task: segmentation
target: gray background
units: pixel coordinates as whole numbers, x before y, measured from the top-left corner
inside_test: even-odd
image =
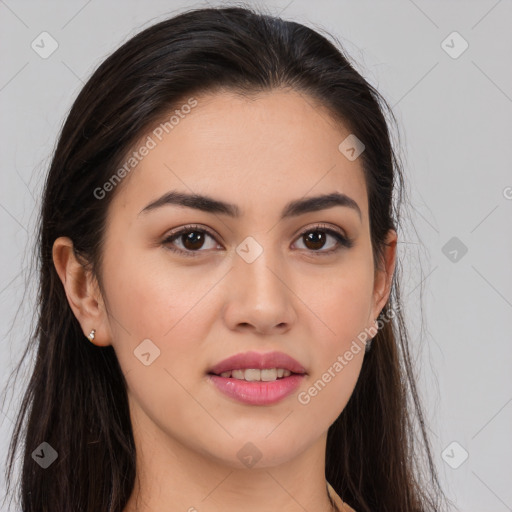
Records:
[[[512,387],[510,322],[512,318],[512,171],[512,0],[452,1],[328,1],[284,0],[263,3],[273,13],[330,32],[339,38],[361,73],[384,94],[397,115],[401,131],[403,157],[411,202],[410,221],[402,228],[400,250],[404,276],[404,301],[431,439],[444,490],[461,511],[512,512]],[[0,254],[0,305],[2,344],[0,371],[2,387],[24,348],[33,313],[35,280],[30,268],[40,191],[59,129],[75,96],[95,67],[117,46],[143,28],[186,7],[206,6],[206,2],[148,1],[73,1],[47,2],[0,0],[0,116],[1,122],[0,223],[2,247]],[[31,367],[26,367],[26,376],[1,413],[0,455],[4,461],[19,394]],[[53,54],[44,60],[30,45],[46,30],[60,45]],[[470,46],[459,56],[464,40],[449,35],[456,30]],[[0,487],[5,493],[2,473]]]

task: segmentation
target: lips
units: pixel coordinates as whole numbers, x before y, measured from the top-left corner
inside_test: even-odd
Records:
[[[218,375],[226,371],[250,369],[265,369],[280,368],[288,370],[292,373],[299,374],[306,374],[305,368],[297,361],[283,352],[276,352],[260,353],[252,351],[249,352],[237,354],[219,362],[212,367],[208,373]]]
[[[216,389],[229,398],[243,404],[263,406],[269,406],[277,403],[289,396],[300,386],[307,374],[305,368],[296,360],[284,353],[278,352],[260,353],[253,351],[232,356],[214,365],[207,374],[208,380]],[[260,373],[263,379],[259,380],[259,372],[249,370],[268,370]],[[245,371],[245,380],[240,379],[240,373]],[[275,369],[279,369],[277,377]]]

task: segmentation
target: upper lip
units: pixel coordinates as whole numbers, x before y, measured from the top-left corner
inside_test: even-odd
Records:
[[[226,371],[238,369],[264,369],[279,368],[286,369],[293,373],[307,373],[302,365],[290,356],[282,352],[274,352],[260,353],[252,351],[250,352],[240,353],[227,358],[214,365],[209,372],[218,375]]]

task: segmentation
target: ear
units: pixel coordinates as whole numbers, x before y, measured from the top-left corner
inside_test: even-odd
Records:
[[[94,328],[95,332],[94,344],[100,346],[110,346],[111,336],[104,301],[99,288],[97,280],[90,270],[85,267],[78,259],[75,253],[72,240],[67,237],[60,237],[55,240],[52,253],[54,265],[65,290],[68,302],[75,316],[79,322],[86,338]]]
[[[384,307],[389,297],[391,290],[392,280],[395,268],[396,258],[397,238],[397,234],[395,230],[389,230],[385,243],[382,259],[378,263],[378,267],[375,271],[372,316],[371,323],[376,319]]]

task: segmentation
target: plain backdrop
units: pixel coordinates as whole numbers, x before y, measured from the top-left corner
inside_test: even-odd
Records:
[[[334,34],[343,45],[361,73],[385,96],[397,116],[402,139],[401,149],[410,198],[410,227],[402,229],[399,252],[404,272],[404,305],[435,459],[445,491],[462,512],[512,512],[512,339],[510,326],[512,318],[512,1],[425,1],[285,0],[260,3],[273,13]],[[187,8],[209,5],[204,2],[152,1],[28,1],[0,0],[0,116],[1,122],[0,159],[0,309],[2,344],[0,371],[2,386],[24,349],[34,310],[35,275],[30,271],[41,190],[59,130],[72,103],[86,79],[108,54],[141,29]],[[1,412],[0,455],[4,461],[20,394],[31,370],[29,364],[12,399]],[[49,57],[32,48],[44,37],[46,52],[58,45]],[[3,473],[0,479],[1,493],[5,492]]]

